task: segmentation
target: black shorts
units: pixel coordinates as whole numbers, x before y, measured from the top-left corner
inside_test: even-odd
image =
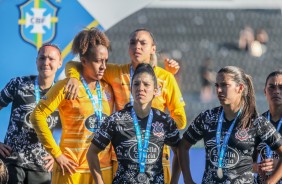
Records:
[[[7,164],[9,179],[8,184],[51,184],[51,173],[49,172],[42,172],[30,170],[24,168],[9,164]]]

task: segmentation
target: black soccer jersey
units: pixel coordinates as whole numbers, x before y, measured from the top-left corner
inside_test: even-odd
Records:
[[[264,142],[260,142],[258,146],[257,145],[257,150],[256,150],[259,155],[261,161],[262,160],[266,159],[266,143]],[[256,182],[259,184],[261,184],[265,183],[265,179],[267,179],[263,177],[258,174],[256,178]],[[279,159],[279,155],[274,151],[272,151],[272,158]],[[277,128],[279,121],[277,122],[270,121],[273,126],[277,129]],[[267,118],[269,111],[266,112],[261,115],[264,116],[266,118]],[[282,128],[280,128],[279,132],[281,135],[282,131]],[[279,180],[278,184],[282,184],[282,180]]]
[[[153,112],[153,117],[151,129],[145,169],[145,179],[139,175],[139,170],[138,155],[136,133],[131,115],[131,107],[126,107],[125,109],[117,112],[112,115],[105,120],[100,129],[95,135],[93,141],[91,142],[103,150],[109,143],[111,141],[114,147],[118,161],[118,169],[115,177],[113,183],[119,184],[124,183],[140,183],[140,179],[144,181],[144,183],[164,183],[163,169],[162,164],[162,158],[163,146],[166,144],[175,147],[180,142],[179,132],[173,119],[164,113],[156,109],[152,108]],[[146,128],[148,117],[142,119],[138,118],[138,120],[142,134],[142,140],[144,140],[144,133]]]
[[[276,131],[274,127],[268,122],[266,118],[262,117],[253,120],[253,126],[250,128],[242,129],[235,126],[231,134],[223,161],[223,178],[221,179],[217,178],[218,160],[218,154],[216,142],[216,135],[218,120],[223,107],[218,107],[213,109],[202,112],[191,124],[182,137],[192,144],[203,138],[204,140],[206,155],[206,164],[202,183],[219,184],[235,183],[242,184],[254,182],[254,177],[252,171],[253,155],[256,147],[261,140],[269,145],[272,149],[276,149],[282,145],[281,136]],[[233,121],[228,121],[224,118],[222,125],[221,138],[221,145],[224,137],[226,134],[232,122]],[[192,159],[200,159],[198,158],[189,158]]]
[[[24,77],[18,77],[11,80],[0,93],[0,107],[6,107],[10,103],[12,103],[11,114],[7,132],[4,141],[4,143],[12,148],[12,153],[10,157],[4,159],[6,163],[13,164],[25,168],[32,170],[39,171],[46,171],[44,167],[45,163],[42,158],[48,154],[45,150],[43,146],[39,141],[30,121],[29,122],[29,117],[36,105],[34,85],[36,76],[26,76]],[[59,121],[59,115],[58,110],[48,117],[48,124],[50,129],[52,129],[56,126]],[[43,97],[48,90],[40,90],[40,97]]]

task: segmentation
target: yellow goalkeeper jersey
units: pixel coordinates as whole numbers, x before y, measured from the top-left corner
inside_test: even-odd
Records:
[[[79,87],[78,98],[74,100],[65,100],[65,95],[63,91],[68,79],[66,79],[56,83],[40,101],[31,115],[31,120],[35,130],[38,135],[39,139],[43,144],[47,151],[55,158],[63,154],[78,164],[77,171],[81,173],[90,172],[86,157],[87,151],[93,137],[95,128],[97,128],[97,119],[94,113],[94,108],[82,83],[79,83]],[[100,81],[102,96],[102,109],[103,119],[110,115],[113,111],[114,99],[113,92],[111,86],[104,82]],[[58,145],[57,145],[47,124],[46,117],[53,112],[53,111],[58,108],[62,124],[62,133],[59,147]],[[112,165],[111,151],[111,145],[108,145],[106,149],[99,154],[100,165],[103,169]],[[98,102],[96,90],[90,90],[96,102]]]

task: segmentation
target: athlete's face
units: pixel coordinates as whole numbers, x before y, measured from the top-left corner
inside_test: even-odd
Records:
[[[106,64],[108,60],[108,51],[106,47],[102,45],[99,45],[95,48],[93,48],[93,53],[89,58],[81,57],[81,61],[83,66],[84,74],[87,75],[86,77],[93,80],[101,80],[104,74],[104,72],[106,68]]]
[[[56,76],[55,75],[57,70],[62,66],[62,62],[60,53],[58,49],[52,46],[43,46],[45,47],[41,48],[38,54],[36,62],[37,66],[37,71],[38,69],[39,75],[43,78],[47,78]]]
[[[270,77],[267,82],[266,86],[264,90],[265,95],[267,100],[269,104],[270,105],[274,105],[274,107],[277,106],[282,105],[282,75],[278,75],[276,76]]]
[[[215,85],[216,87],[216,91],[219,101],[221,104],[222,105],[234,105],[240,104],[241,99],[243,90],[245,85],[236,83],[233,79],[233,77],[231,74],[219,73],[217,76]]]
[[[154,82],[153,78],[150,74],[146,73],[140,73],[134,77],[132,84],[132,93],[134,100],[134,102],[140,105],[145,105],[151,102],[153,98],[157,91],[158,90],[154,88]]]
[[[138,64],[143,63],[149,63],[151,58],[151,54],[154,54],[156,49],[156,47],[153,42],[153,40],[150,34],[146,31],[138,31],[133,34],[132,35],[129,42],[129,50],[128,50],[132,63],[134,67],[135,68]]]

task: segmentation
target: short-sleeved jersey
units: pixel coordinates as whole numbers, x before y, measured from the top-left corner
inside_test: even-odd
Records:
[[[41,143],[39,141],[35,131],[30,121],[29,122],[29,117],[36,105],[34,85],[36,76],[25,76],[23,77],[18,77],[11,80],[4,88],[0,93],[0,107],[6,107],[10,102],[12,105],[10,119],[7,132],[4,141],[4,143],[12,148],[12,152],[11,156],[3,160],[7,163],[19,166],[30,170],[41,171],[46,171],[44,167],[46,161],[43,161],[43,157],[47,156],[48,154]],[[59,113],[56,111],[47,117],[48,128],[52,129],[56,126],[59,121]],[[40,98],[49,90],[47,89],[45,90],[40,90]]]
[[[95,135],[92,143],[103,150],[111,141],[115,150],[118,161],[118,169],[115,177],[113,183],[119,184],[124,183],[138,183],[139,166],[138,159],[136,132],[133,123],[131,112],[132,106],[129,106],[124,109],[113,114],[105,120],[100,129]],[[162,153],[164,144],[166,144],[175,147],[180,142],[179,132],[173,119],[164,113],[156,109],[152,108],[153,112],[153,116],[148,149],[145,169],[145,173],[147,177],[147,181],[143,183],[164,183],[164,180],[162,164]],[[137,117],[142,135],[142,143],[144,140],[144,134],[148,120],[148,116],[142,119]]]
[[[258,146],[257,145],[257,150],[256,150],[259,155],[261,161],[262,160],[266,159],[266,143],[264,142],[260,142]],[[261,184],[265,183],[265,178],[261,176],[258,174],[256,178],[256,182],[259,184]],[[279,155],[274,151],[272,153],[272,158],[279,159]],[[277,128],[279,121],[275,122],[271,120],[272,121],[270,121],[273,126],[277,129]],[[266,112],[261,115],[264,116],[266,118],[267,118],[269,111]],[[282,184],[282,179],[280,180],[279,180],[278,184]],[[282,134],[282,130],[280,127],[279,133]]]
[[[276,131],[272,124],[267,121],[267,119],[261,116],[254,120],[252,120],[252,127],[244,129],[236,127],[236,124],[231,134],[227,147],[225,156],[223,159],[223,179],[220,180],[217,176],[218,162],[218,157],[216,141],[216,135],[218,120],[223,107],[219,107],[203,112],[199,115],[196,118],[187,129],[183,136],[189,143],[194,144],[199,140],[203,138],[204,140],[206,155],[206,165],[203,178],[202,183],[212,183],[216,184],[223,183],[254,183],[254,177],[252,172],[253,156],[256,146],[262,141],[268,144],[272,150],[276,149],[282,145],[281,136]],[[221,144],[232,122],[227,120],[224,118],[222,125]]]
[[[74,100],[66,100],[63,91],[68,79],[64,79],[66,80],[60,81],[51,88],[44,98],[38,104],[31,116],[31,120],[37,133],[39,138],[45,147],[55,158],[63,154],[78,164],[77,172],[82,173],[88,173],[90,172],[86,157],[87,151],[95,132],[99,129],[99,127],[96,116],[94,113],[94,108],[88,95],[84,87],[80,81],[79,86],[78,97]],[[60,143],[60,147],[56,144],[52,136],[48,131],[44,120],[45,116],[51,113],[55,108],[58,108],[60,114],[62,125],[62,133]],[[102,104],[103,120],[113,112],[113,101],[114,99],[112,89],[107,83],[100,81],[102,97]],[[102,168],[108,167],[112,165],[111,160],[111,151],[109,145],[106,150],[102,152],[99,156],[100,163]],[[96,107],[99,107],[96,90],[90,90],[96,103]]]

